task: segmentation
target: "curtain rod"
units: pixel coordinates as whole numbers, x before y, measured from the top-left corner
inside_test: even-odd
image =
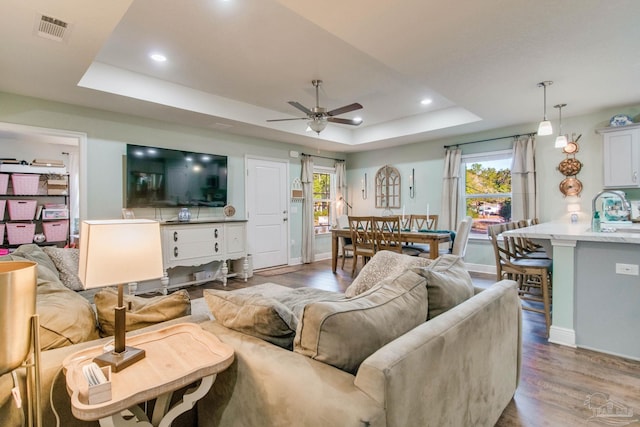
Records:
[[[342,161],[342,162],[346,161],[344,159],[340,159],[328,157],[317,155],[308,154],[304,153],[301,153],[301,155],[305,156],[321,158],[326,159],[338,161]]]
[[[477,143],[497,140],[517,137],[524,136],[532,136],[538,134],[535,132],[531,132],[529,133],[521,134],[517,134],[506,136],[501,137],[491,138],[480,140],[467,142],[463,143],[447,145],[444,145],[444,148],[456,147],[458,146]]]

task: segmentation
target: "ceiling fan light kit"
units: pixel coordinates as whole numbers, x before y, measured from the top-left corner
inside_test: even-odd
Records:
[[[319,87],[322,83],[322,80],[312,80],[312,83],[315,88],[316,100],[316,106],[310,109],[298,102],[289,100],[289,104],[306,114],[306,117],[283,119],[275,119],[267,120],[267,122],[285,121],[292,120],[307,120],[308,130],[312,130],[318,134],[326,128],[328,122],[357,126],[362,123],[362,119],[348,119],[333,117],[363,108],[360,103],[354,103],[328,111],[326,108],[319,106]]]
[[[546,90],[547,86],[553,85],[553,81],[544,81],[539,83],[538,82],[538,87],[543,87],[544,93],[544,101],[543,108],[544,112],[543,121],[540,122],[537,134],[541,136],[552,135],[553,131],[551,123],[547,118],[546,113]]]

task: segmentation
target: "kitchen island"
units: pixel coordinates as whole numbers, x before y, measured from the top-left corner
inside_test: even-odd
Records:
[[[589,222],[569,223],[565,221],[544,223],[504,232],[509,235],[528,238],[544,245],[553,256],[552,324],[548,341],[559,344],[590,349],[636,360],[640,360],[640,282],[639,270],[640,260],[640,225],[624,226],[609,232],[591,232]]]

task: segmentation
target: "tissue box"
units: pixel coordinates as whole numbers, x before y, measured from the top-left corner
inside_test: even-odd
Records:
[[[91,384],[88,388],[88,400],[89,404],[97,404],[102,403],[108,401],[112,399],[111,366],[101,367],[101,370],[105,376],[108,382],[91,386]]]

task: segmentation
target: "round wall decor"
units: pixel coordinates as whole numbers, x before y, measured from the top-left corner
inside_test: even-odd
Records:
[[[231,205],[226,205],[223,210],[225,217],[231,217],[235,215],[236,211],[235,207]]]
[[[564,196],[577,196],[581,193],[582,189],[582,185],[581,181],[574,177],[570,177],[564,179],[559,186],[560,190]]]
[[[580,171],[582,167],[582,163],[578,160],[574,158],[568,158],[560,162],[558,169],[563,175],[568,176],[573,176],[577,175]]]

